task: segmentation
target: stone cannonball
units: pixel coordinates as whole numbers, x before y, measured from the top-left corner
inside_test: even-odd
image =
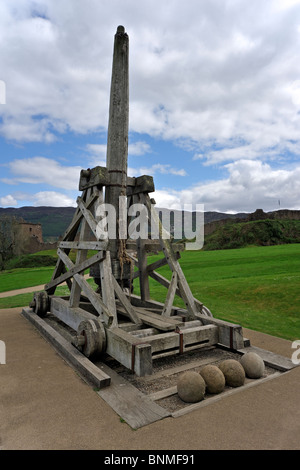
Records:
[[[206,386],[204,381],[200,374],[194,371],[187,371],[180,376],[177,383],[177,391],[180,398],[184,401],[190,403],[194,403],[203,400]]]
[[[217,366],[213,365],[207,365],[201,369],[200,373],[204,380],[206,384],[206,389],[208,393],[215,394],[221,393],[224,390],[225,386],[225,377],[223,373]]]
[[[219,368],[223,373],[225,377],[226,384],[232,387],[238,387],[243,385],[245,381],[245,372],[243,367],[240,363],[239,361],[232,359],[228,359],[223,361],[219,364]]]
[[[240,362],[243,367],[248,378],[257,379],[262,377],[264,373],[265,367],[263,359],[257,354],[253,352],[248,352],[243,355]]]

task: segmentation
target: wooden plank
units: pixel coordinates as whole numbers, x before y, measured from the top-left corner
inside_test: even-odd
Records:
[[[63,241],[59,242],[58,247],[64,249],[86,250],[106,250],[108,246],[108,241]]]
[[[161,370],[154,373],[150,376],[144,377],[142,381],[149,382],[154,381],[162,377],[168,377],[172,375],[176,374],[192,369],[209,364],[213,363],[220,359],[220,354],[213,353],[209,358],[201,359],[190,362],[189,363],[176,366]]]
[[[165,287],[168,288],[170,287],[170,281],[159,273],[155,272],[157,271],[151,271],[153,272],[149,272],[149,275],[155,280]],[[177,289],[176,287],[176,292],[175,292],[180,298],[181,296],[181,292],[178,287]]]
[[[76,331],[77,331],[79,325],[82,321],[91,320],[97,318],[93,314],[86,311],[78,307],[70,307],[68,301],[57,297],[51,297],[51,313],[61,320],[64,323]]]
[[[168,325],[172,325],[175,327],[184,326],[184,322],[183,322],[182,318],[175,318],[171,316],[169,317],[165,317],[160,314],[158,314],[148,310],[141,307],[137,307],[136,310],[140,316],[140,314],[151,318],[154,320],[158,320],[161,323],[165,323]]]
[[[106,330],[107,344],[106,353],[113,357],[123,365],[134,372],[139,376],[143,376],[152,373],[152,364],[151,347],[147,341],[147,337],[145,340],[137,338],[125,331],[119,328],[110,328]]]
[[[87,205],[80,196],[77,199],[78,208],[79,207],[85,219],[96,238],[97,239],[98,239],[97,232],[97,223],[95,219],[89,210]]]
[[[111,376],[111,384],[108,390],[103,389],[97,392],[100,397],[107,402],[115,412],[130,426],[134,429],[138,429],[145,426],[170,416],[170,412],[161,407],[148,397],[137,389],[124,379],[105,365],[103,365],[103,371]]]
[[[237,352],[243,354],[250,352],[254,352],[260,356],[263,360],[266,365],[271,367],[280,371],[287,371],[297,367],[297,364],[294,364],[291,359],[285,357],[263,349],[252,346],[248,346],[250,347],[242,348],[238,349]]]
[[[83,291],[90,301],[98,313],[102,320],[108,328],[111,326],[115,318],[113,314],[109,311],[107,307],[102,300],[99,294],[96,294],[92,289],[85,279],[80,276],[79,274],[75,274],[74,278],[78,282],[81,287]]]
[[[163,251],[160,243],[159,240],[153,239],[146,239],[145,242],[145,249],[146,253],[155,253]],[[128,239],[126,242],[126,248],[127,250],[136,251],[136,240]],[[179,253],[180,251],[184,251],[184,244],[182,243],[172,243],[172,246],[175,253]]]
[[[70,295],[70,306],[75,307],[79,306],[81,291],[81,286],[75,280],[73,283]],[[80,242],[85,241],[88,237],[90,230],[85,218],[82,221],[81,232],[80,230],[79,240]],[[78,250],[76,256],[76,260],[75,265],[79,265],[85,261],[87,257],[88,249]],[[85,198],[90,197],[91,193],[91,189],[88,189],[85,194]],[[79,272],[75,273],[82,277],[84,273]]]
[[[112,277],[112,281],[114,290],[119,300],[123,306],[132,322],[136,324],[137,325],[142,324],[142,322],[139,317],[136,313],[135,310],[122,290],[120,286],[114,277],[113,275]]]
[[[43,336],[47,339],[63,358],[66,362],[72,366],[87,382],[100,389],[109,386],[111,382],[111,378],[107,373],[96,366],[78,350],[57,332],[42,319],[35,314],[34,314],[32,310],[28,308],[22,308],[22,315],[34,325]]]
[[[201,331],[196,328],[189,330],[182,331],[183,339],[183,348],[181,348],[181,339],[179,334],[173,331],[159,334],[139,339],[129,333],[118,328],[111,328],[106,330],[107,336],[107,346],[106,353],[118,360],[122,364],[129,369],[133,369],[137,375],[142,376],[152,373],[152,357],[161,357],[167,355],[178,354],[188,349],[190,344],[195,348],[203,347],[204,342],[205,346],[210,345],[215,341],[214,333],[217,328],[213,326],[201,327]]]
[[[155,392],[152,393],[147,395],[151,400],[155,401],[177,394],[177,386],[173,386],[166,389]]]
[[[139,238],[137,241],[138,264],[139,270],[140,293],[142,300],[146,300],[150,299],[150,292],[148,275],[147,270],[147,257],[145,249],[145,240]]]
[[[167,294],[164,306],[162,313],[162,316],[169,317],[170,317],[172,310],[172,308],[176,291],[177,287],[177,283],[178,277],[177,272],[173,272],[171,281]]]
[[[244,347],[244,341],[242,327],[238,325],[201,314],[197,314],[197,318],[201,320],[204,325],[209,325],[209,324],[218,326],[219,330],[219,343],[226,346],[231,349],[234,350],[240,349]]]
[[[151,335],[158,334],[159,332],[157,329],[153,328],[142,328],[137,330],[129,329],[131,330],[126,330],[126,326],[124,331],[130,331],[130,334],[138,338],[144,338]]]
[[[147,265],[147,272],[149,276],[149,273],[155,269],[159,269],[158,268],[163,266],[167,264],[167,262],[165,258],[162,259],[149,265]],[[140,276],[139,270],[137,271],[135,271],[133,275],[133,279],[134,279]]]
[[[70,240],[68,241],[73,241],[77,232],[79,226],[81,222],[83,216],[82,212],[78,206],[75,213],[71,223],[63,235],[62,239],[63,241]],[[92,205],[93,205],[97,198],[97,194],[93,193],[87,200],[85,204],[86,209],[89,210]],[[84,197],[84,193],[83,192],[82,197],[83,198]]]
[[[203,344],[208,345],[206,346],[217,344],[218,338],[218,329],[214,326],[206,325],[208,326],[203,326],[186,329],[178,332],[169,332],[147,337],[146,340],[151,346],[152,351],[152,355],[158,352],[162,352],[166,350],[176,349],[181,350],[182,353],[190,349],[191,345],[195,346],[196,349]],[[180,334],[182,334],[182,344],[180,338]]]
[[[177,325],[174,325],[174,323],[171,323],[161,319],[161,315],[158,315],[155,317],[147,315],[148,311],[143,314],[144,313],[138,312],[137,313],[140,319],[144,324],[163,331],[170,331],[175,330],[175,329]],[[118,310],[121,314],[126,316],[129,317],[128,313],[127,312],[123,306],[118,306]]]
[[[101,318],[108,327],[113,323],[114,317],[109,311],[99,295],[94,292],[88,282],[78,274],[76,274],[73,276],[80,286],[83,291],[90,301],[95,308]],[[66,254],[59,249],[57,251],[59,256],[69,269],[71,269],[75,266]]]
[[[72,286],[72,282],[70,278],[67,278],[66,281],[68,287],[70,292],[71,292]],[[65,267],[64,265],[61,271],[63,273],[61,274],[66,274],[67,272],[66,268]]]
[[[107,309],[112,316],[112,321],[109,326],[117,326],[118,323],[115,298],[113,286],[113,281],[114,277],[113,277],[111,269],[111,265],[110,252],[107,250],[105,258],[101,261],[100,266],[101,289],[103,301],[107,308]]]
[[[158,269],[163,266],[167,264],[167,262],[166,258],[163,258],[159,260],[148,265],[147,268],[148,274],[151,271]],[[175,254],[178,260],[181,257],[179,252],[176,252]]]
[[[77,231],[82,219],[83,215],[78,206],[71,222],[71,223],[63,235],[62,240],[66,240],[73,241],[76,235]],[[53,280],[60,276],[64,271],[64,264],[61,259],[58,259],[56,266],[53,272],[51,280]],[[97,198],[97,194],[92,194],[90,198],[86,201],[86,207],[89,209],[94,203]],[[56,287],[55,285],[48,293],[50,294],[54,294]],[[65,253],[68,254],[68,249]]]
[[[163,303],[156,301],[152,299],[147,301],[142,301],[140,297],[136,295],[132,294],[130,294],[130,300],[133,306],[140,307],[146,310],[150,309],[154,312],[156,311],[161,313],[164,305]],[[173,315],[178,313],[185,318],[187,315],[187,310],[179,307],[173,306],[172,309],[172,314],[171,318]]]
[[[85,189],[100,185],[100,186],[104,186],[108,184],[110,180],[109,177],[106,167],[96,166],[96,167],[86,170],[81,170],[80,177],[79,186],[79,190],[85,190]]]
[[[99,252],[79,265],[72,268],[52,281],[45,285],[45,289],[46,291],[50,289],[54,286],[56,286],[66,281],[71,278],[75,274],[84,271],[94,264],[101,261],[102,260],[104,256],[103,252]]]
[[[143,193],[150,193],[155,191],[154,183],[153,178],[152,176],[144,175],[141,176],[136,178],[131,178],[127,177],[127,196],[138,195],[136,194]]]
[[[176,271],[178,278],[178,286],[191,318],[195,318],[196,313],[198,313],[198,308],[195,302],[194,297],[187,282],[181,267],[177,259],[170,241],[170,237],[168,233],[164,228],[160,220],[157,212],[153,210],[149,195],[143,195],[145,203],[148,209],[149,217],[151,216],[152,219],[159,229],[159,237],[162,248],[169,265],[172,272]]]
[[[176,329],[177,325],[172,322],[165,321],[160,315],[153,316],[156,314],[148,315],[149,312],[142,313],[141,311],[137,311],[138,315],[140,319],[141,319],[143,323],[157,329],[164,331],[173,331]],[[178,322],[179,326],[180,322]]]

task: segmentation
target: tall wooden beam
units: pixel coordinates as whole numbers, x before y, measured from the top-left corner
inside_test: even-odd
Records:
[[[129,109],[129,39],[123,26],[118,26],[114,39],[114,46],[110,98],[109,116],[107,146],[107,170],[110,180],[110,185],[106,187],[105,198],[105,203],[113,205],[116,211],[116,219],[118,223],[119,217],[119,196],[126,196],[127,182],[128,135]],[[118,225],[117,226],[117,240],[111,240],[111,257],[114,262],[118,260]]]

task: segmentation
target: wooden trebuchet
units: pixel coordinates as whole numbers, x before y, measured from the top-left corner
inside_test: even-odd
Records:
[[[79,188],[81,195],[77,200],[77,207],[72,221],[58,245],[58,260],[51,279],[46,285],[43,293],[35,294],[31,306],[33,313],[44,318],[49,312],[74,332],[72,344],[86,356],[92,358],[105,352],[138,375],[152,374],[153,359],[180,354],[195,349],[222,344],[232,349],[238,349],[244,346],[241,326],[214,319],[209,309],[194,297],[180,264],[180,253],[184,248],[184,243],[172,243],[170,237],[160,220],[153,201],[148,194],[155,190],[152,176],[145,175],[135,178],[127,176],[129,94],[128,89],[128,66],[129,40],[123,26],[119,26],[115,35],[111,86],[107,149],[107,166],[81,170]],[[127,209],[138,203],[145,213],[144,229],[137,238],[131,238],[128,234],[132,216]],[[165,301],[161,303],[151,299],[150,277],[166,288]],[[66,296],[55,296],[56,288],[63,283],[67,284],[69,292]],[[115,230],[110,230],[107,211],[110,206],[114,209]],[[170,280],[161,275],[157,270],[167,264],[171,272]],[[149,264],[147,258],[150,253],[162,253],[162,258]],[[135,278],[139,281],[140,296],[134,293],[133,285]],[[176,295],[184,302],[184,308],[174,306]]]

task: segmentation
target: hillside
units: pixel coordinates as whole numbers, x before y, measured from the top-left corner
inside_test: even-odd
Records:
[[[19,208],[0,208],[0,217],[4,215],[7,216],[13,216],[24,219],[26,222],[35,223],[39,223],[42,225],[43,239],[45,241],[52,241],[57,240],[59,236],[63,234],[69,225],[73,217],[75,211],[75,207],[52,207],[44,206],[36,207],[27,206]]]
[[[243,222],[228,221],[225,225],[220,225],[212,234],[205,236],[204,250],[213,250],[237,248],[245,247],[250,245],[263,246],[278,245],[294,243],[300,243],[300,220],[283,220],[265,219]]]
[[[245,246],[253,244],[260,245],[290,243],[298,243],[300,240],[299,226],[300,222],[300,211],[290,210],[282,210],[266,213],[259,209],[252,214],[244,213],[230,214],[213,211],[208,211],[204,213],[205,249],[212,249],[231,248]],[[0,208],[0,216],[5,215],[13,216],[24,219],[27,222],[42,224],[43,237],[44,241],[53,241],[58,239],[65,231],[69,225],[73,217],[75,211],[75,207],[50,207],[46,206],[34,207],[29,206],[18,208]],[[181,211],[172,211],[168,209],[157,208],[158,211],[162,213],[166,221],[171,220],[171,232],[172,234],[174,216],[170,216],[170,212],[183,212]],[[195,230],[195,220],[193,220],[193,230]]]
[[[65,231],[71,222],[75,211],[75,207],[52,207],[44,206],[36,207],[27,206],[19,208],[0,208],[0,218],[2,215],[13,216],[24,219],[24,221],[32,223],[40,223],[42,226],[43,237],[44,241],[53,241],[58,239]],[[205,223],[212,222],[228,218],[237,218],[235,217],[243,218],[249,215],[247,214],[228,214],[216,212],[205,212],[204,217]],[[170,217],[169,213],[172,212],[168,209],[157,209],[165,214],[165,216]]]

